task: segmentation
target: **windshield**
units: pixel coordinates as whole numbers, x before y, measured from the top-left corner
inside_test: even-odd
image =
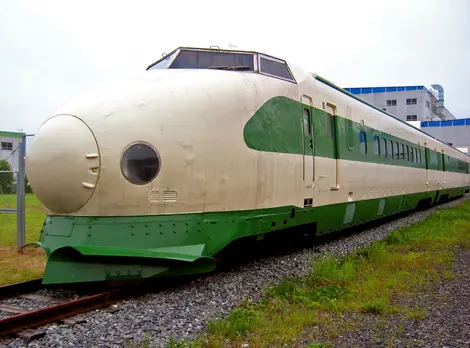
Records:
[[[257,72],[263,75],[284,80],[289,82],[296,83],[295,79],[286,62],[283,60],[254,52],[208,50],[184,48],[180,48],[164,58],[163,58],[147,68],[147,70],[152,69],[214,69],[221,70],[242,71]]]
[[[182,50],[176,58],[169,68],[174,69],[213,69],[236,70],[254,71],[254,55],[249,53],[218,52]]]

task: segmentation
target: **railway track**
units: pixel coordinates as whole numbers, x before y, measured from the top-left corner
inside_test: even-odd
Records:
[[[144,293],[149,288],[126,286],[104,291],[90,289],[87,294],[71,299],[65,299],[61,296],[52,296],[39,293],[43,287],[39,278],[34,280],[0,287],[0,340],[9,337],[15,336],[28,342],[46,335],[45,329],[37,328],[50,323],[59,323],[73,325],[86,321],[76,316],[97,309],[101,309],[110,312],[115,312],[119,308],[112,305],[118,301],[138,296]],[[19,305],[18,302],[24,302],[30,305]],[[30,307],[40,307],[32,309]]]

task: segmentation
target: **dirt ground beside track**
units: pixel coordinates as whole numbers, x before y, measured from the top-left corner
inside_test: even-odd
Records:
[[[455,277],[451,279],[440,278],[440,280],[434,282],[426,289],[419,292],[417,296],[402,298],[394,298],[394,304],[418,309],[409,316],[390,315],[388,316],[357,312],[344,313],[339,320],[345,322],[354,323],[356,328],[348,331],[345,335],[333,340],[326,337],[316,341],[324,343],[325,347],[441,347],[470,347],[470,250],[459,248],[454,261],[454,269]],[[304,342],[306,347],[309,347],[308,343]]]

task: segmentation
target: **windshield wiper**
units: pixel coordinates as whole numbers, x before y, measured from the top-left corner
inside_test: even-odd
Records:
[[[251,67],[247,66],[211,66],[207,68],[210,69],[214,69],[231,70],[251,70]]]
[[[230,66],[209,66],[208,69],[221,69],[226,70],[230,69]]]

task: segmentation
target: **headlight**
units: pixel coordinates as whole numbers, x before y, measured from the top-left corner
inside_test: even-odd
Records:
[[[160,159],[156,151],[148,145],[141,143],[136,143],[126,149],[121,160],[121,170],[125,178],[131,183],[137,185],[143,185],[150,182],[158,175],[160,168]]]

